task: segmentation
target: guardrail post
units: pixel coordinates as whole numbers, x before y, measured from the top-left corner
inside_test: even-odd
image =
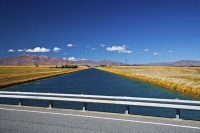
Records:
[[[23,99],[19,99],[19,106],[22,106],[23,104]]]
[[[53,100],[50,100],[49,103],[49,108],[52,109],[53,107]]]
[[[176,109],[176,119],[180,119],[180,109]]]
[[[87,109],[87,103],[83,103],[83,111],[86,111]]]
[[[129,114],[129,105],[126,105],[125,108],[125,114]]]
[[[180,119],[180,109],[176,109],[176,119]],[[177,97],[175,100],[179,100]]]

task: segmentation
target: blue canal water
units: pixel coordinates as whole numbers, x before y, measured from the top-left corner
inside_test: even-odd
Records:
[[[137,80],[103,71],[96,69],[92,68],[92,69],[83,70],[81,71],[63,75],[49,78],[36,81],[15,86],[8,87],[1,90],[12,91],[35,92],[45,92],[55,93],[78,94],[97,95],[118,96],[141,97],[150,98],[155,98],[174,99],[176,98],[184,100],[198,100],[169,90],[161,87]],[[130,106],[130,114],[143,115],[157,116],[175,118],[175,109],[155,108],[146,107]],[[88,103],[88,110],[101,111],[121,113],[125,113],[125,107],[120,105],[116,105],[96,104]],[[82,109],[82,103],[68,102],[54,101],[54,108]],[[181,110],[181,118],[186,119],[191,119],[200,120],[200,111],[193,111]],[[36,100],[24,100],[24,105],[33,106],[37,106],[48,107],[48,101]],[[1,98],[0,101],[1,104],[18,104],[18,99],[5,99]]]

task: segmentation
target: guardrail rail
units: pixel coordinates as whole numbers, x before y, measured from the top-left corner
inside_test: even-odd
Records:
[[[124,105],[125,107],[125,114],[129,114],[129,107],[132,106],[144,106],[149,107],[168,108],[175,109],[176,113],[176,119],[180,119],[180,111],[181,109],[188,110],[200,110],[200,101],[187,100],[171,99],[164,99],[148,98],[130,97],[110,96],[91,95],[75,94],[69,94],[49,93],[45,93],[25,92],[18,92],[4,91],[0,91],[0,98],[10,98],[19,99],[19,106],[23,106],[23,100],[25,99],[29,99],[48,100],[49,102],[49,108],[53,108],[53,101],[66,101],[77,102],[81,102],[83,103],[83,107],[82,109],[83,111],[87,110],[87,103],[92,103],[111,104]]]

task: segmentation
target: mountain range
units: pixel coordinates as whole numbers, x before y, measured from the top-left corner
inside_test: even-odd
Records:
[[[82,65],[97,66],[102,64],[103,65],[117,65],[115,66],[124,65],[123,63],[107,60],[102,60],[98,62],[90,60],[69,60],[58,58],[46,56],[43,55],[39,56],[28,54],[21,54],[23,55],[7,57],[3,58],[0,58],[0,65],[50,65],[54,66],[58,65],[64,65],[68,64],[73,65]]]
[[[42,55],[40,56],[28,54],[21,54],[23,55],[0,58],[0,65],[50,65],[54,66],[58,65],[64,65],[68,64],[73,65],[87,65],[91,66],[106,65],[117,66],[126,65],[126,64],[109,60],[94,61],[90,60],[69,60],[53,57],[46,56]],[[180,61],[172,62],[163,62],[144,64],[127,64],[130,65],[136,65],[155,66],[200,66],[200,61],[190,60],[178,60]]]
[[[200,66],[200,61],[192,60],[178,60],[180,61],[172,62],[162,62],[154,63],[150,63],[147,65],[154,66]]]

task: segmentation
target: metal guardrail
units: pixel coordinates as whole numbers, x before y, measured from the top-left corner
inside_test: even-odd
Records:
[[[91,95],[75,94],[67,94],[49,93],[45,93],[25,92],[18,92],[4,91],[0,91],[0,97],[3,98],[12,98],[19,99],[19,106],[23,106],[23,99],[29,99],[48,100],[49,102],[49,108],[53,108],[53,101],[65,101],[78,102],[82,102],[83,104],[83,111],[87,110],[87,103],[92,103],[111,104],[124,105],[125,107],[125,114],[129,114],[129,107],[132,106],[143,106],[150,107],[167,108],[171,108],[176,110],[176,119],[180,119],[180,111],[181,109],[190,110],[200,110],[200,101],[187,100],[171,99],[164,99],[146,98],[130,97],[110,96]]]

